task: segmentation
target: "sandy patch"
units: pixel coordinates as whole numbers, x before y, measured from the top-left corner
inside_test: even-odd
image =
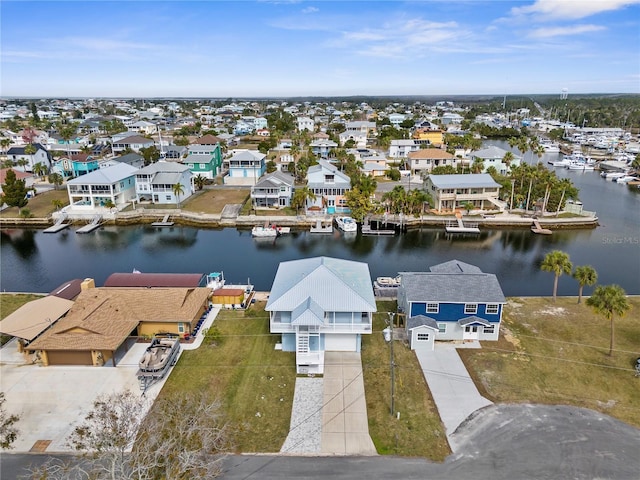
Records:
[[[534,316],[539,314],[543,315],[560,316],[565,314],[566,313],[566,309],[562,307],[548,307],[541,310],[534,312]]]

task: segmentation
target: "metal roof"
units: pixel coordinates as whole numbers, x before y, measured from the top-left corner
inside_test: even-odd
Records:
[[[254,187],[262,187],[271,186],[278,187],[284,185],[292,187],[294,184],[294,177],[290,174],[279,171],[275,171],[260,178]]]
[[[106,168],[100,169],[70,180],[66,183],[71,185],[104,184],[113,184],[134,175],[139,169],[125,163],[119,163],[117,164]]]
[[[324,312],[320,306],[310,297],[308,297],[292,311],[292,319],[291,324],[294,325],[319,326],[323,325],[324,321]]]
[[[495,275],[486,273],[446,273],[424,272],[399,272],[402,278],[400,288],[404,292],[406,300],[410,302],[425,302],[468,303],[505,303],[506,300],[500,285]]]
[[[437,175],[431,175],[427,178],[433,185],[440,189],[447,188],[466,188],[499,187],[500,185],[494,181],[490,174],[484,173],[479,174],[459,174]]]
[[[189,170],[189,167],[186,165],[174,162],[158,161],[142,168],[137,171],[137,174],[141,174],[166,173],[181,173]]]
[[[196,287],[205,285],[204,277],[206,275],[202,273],[184,274],[164,273],[114,273],[105,280],[104,287]]]
[[[266,309],[268,311],[292,311],[309,298],[315,302],[323,311],[348,312],[376,312],[376,304],[368,265],[364,263],[326,257],[313,258],[290,261],[280,263],[278,270],[274,279]]]
[[[47,296],[27,303],[0,321],[0,333],[17,337],[30,341],[34,339],[51,326],[70,310],[74,303],[73,301],[55,296]]]
[[[62,284],[48,294],[51,295],[69,300],[72,300],[80,294],[81,290],[81,285],[83,280],[79,279],[76,279],[69,281]]]
[[[474,151],[470,154],[472,158],[491,159],[503,159],[507,151],[499,147],[491,145],[486,148],[480,150]],[[520,159],[520,157],[514,155],[514,159]]]

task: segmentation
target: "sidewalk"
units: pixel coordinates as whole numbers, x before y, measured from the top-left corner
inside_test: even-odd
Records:
[[[455,348],[480,348],[476,341],[474,344],[466,344],[436,343],[434,351],[425,352],[415,352],[445,428],[452,451],[456,451],[457,446],[452,436],[456,430],[474,411],[492,404],[490,401],[480,395],[457,352]]]

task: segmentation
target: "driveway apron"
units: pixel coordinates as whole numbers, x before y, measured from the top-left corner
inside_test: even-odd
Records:
[[[460,345],[436,343],[434,351],[424,352],[415,352],[445,428],[452,451],[456,450],[455,439],[451,437],[455,431],[474,411],[492,404],[489,400],[481,396],[474,384],[456,350]]]

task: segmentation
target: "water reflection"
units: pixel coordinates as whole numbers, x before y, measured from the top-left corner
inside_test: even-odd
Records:
[[[1,241],[0,245],[4,248],[8,245],[12,246],[16,253],[23,259],[28,259],[39,252],[35,239],[35,230],[6,229],[1,231]]]

